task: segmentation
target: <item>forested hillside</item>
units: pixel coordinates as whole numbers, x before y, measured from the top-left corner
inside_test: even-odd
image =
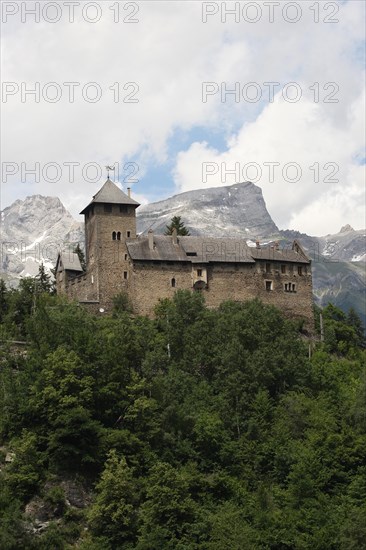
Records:
[[[206,310],[201,293],[177,292],[173,301],[164,301],[157,306],[155,320],[132,316],[126,298],[118,296],[113,317],[92,316],[76,304],[70,304],[51,294],[48,278],[43,272],[37,280],[23,279],[18,290],[8,290],[0,281],[0,467],[0,549],[63,550],[140,550],[363,549],[366,541],[366,389],[364,335],[358,316],[351,310],[348,316],[330,304],[323,310],[325,342],[313,341],[309,359],[309,342],[301,332],[301,325],[286,321],[278,310],[255,301],[242,304],[226,302],[217,310]],[[13,341],[27,341],[26,347]]]

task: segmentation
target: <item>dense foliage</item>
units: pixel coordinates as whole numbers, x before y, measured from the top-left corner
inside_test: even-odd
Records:
[[[24,278],[18,291],[0,285],[1,330],[0,365],[0,436],[3,444],[0,484],[0,548],[9,549],[153,550],[338,549],[350,550],[363,548],[366,540],[366,390],[364,333],[357,317],[352,310],[348,316],[333,306],[323,309],[325,341],[310,344],[277,309],[254,301],[243,304],[226,302],[217,310],[206,309],[200,293],[177,292],[173,301],[165,300],[158,305],[155,320],[132,316],[122,297],[117,301],[113,317],[92,316],[76,304],[69,304]],[[39,499],[52,510],[46,529],[36,532],[24,510]],[[82,486],[87,496],[83,507],[71,506],[65,497],[64,486],[70,479]],[[27,340],[28,346],[13,345],[12,340]]]
[[[176,230],[178,236],[189,236],[190,234],[189,230],[186,227],[183,221],[182,220],[181,216],[173,216],[171,220],[170,224],[167,225],[165,231],[164,235],[172,235],[174,230]]]

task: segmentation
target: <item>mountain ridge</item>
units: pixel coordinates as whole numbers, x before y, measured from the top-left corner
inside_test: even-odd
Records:
[[[173,215],[180,215],[192,235],[219,237],[229,236],[246,239],[249,245],[258,239],[267,242],[278,240],[284,246],[295,239],[299,239],[313,261],[313,285],[315,301],[324,306],[329,300],[350,304],[360,311],[366,301],[362,300],[366,262],[365,230],[355,230],[348,224],[343,225],[338,233],[317,237],[289,229],[280,230],[272,219],[268,211],[260,188],[249,181],[227,186],[189,191],[140,207],[137,216],[138,232],[147,232],[150,227],[160,235]],[[58,197],[50,197],[37,194],[15,201],[1,212],[1,241],[0,276],[13,285],[21,276],[36,275],[41,260],[49,270],[54,265],[59,248],[84,242],[84,224],[73,218]],[[350,290],[345,286],[345,280]]]

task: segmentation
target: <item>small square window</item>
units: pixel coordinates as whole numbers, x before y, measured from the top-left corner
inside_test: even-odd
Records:
[[[302,273],[302,266],[298,266],[297,270],[298,268],[298,275],[300,275],[301,277]]]
[[[284,274],[286,273],[286,265],[281,265],[281,273]]]
[[[265,283],[266,287],[266,291],[272,291],[272,281],[266,281]]]
[[[130,238],[131,236],[131,231],[127,231],[127,238]]]
[[[112,205],[106,204],[104,206],[104,212],[106,212],[111,213],[112,211]]]
[[[270,263],[266,263],[266,272],[270,272],[271,270],[271,265]]]
[[[127,260],[128,259],[128,255],[126,253],[124,256],[124,260]]]
[[[123,276],[124,276],[124,280],[127,280],[128,278],[128,272],[126,271],[124,271]]]
[[[202,276],[202,269],[197,269],[197,276],[200,277]]]

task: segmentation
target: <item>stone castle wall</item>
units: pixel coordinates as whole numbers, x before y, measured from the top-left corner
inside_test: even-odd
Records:
[[[311,266],[301,266],[302,275],[298,274],[297,265],[283,264],[272,262],[268,271],[268,262],[257,262],[253,264],[214,264],[207,267],[207,288],[201,291],[205,298],[206,305],[213,308],[218,307],[224,300],[243,301],[259,298],[265,303],[273,305],[281,309],[288,317],[301,319],[305,319],[309,329],[313,327],[312,290]],[[151,262],[135,262],[130,290],[130,297],[135,309],[136,313],[151,316],[158,301],[163,298],[172,298],[177,290],[181,289],[192,290],[193,282],[197,276],[196,270],[201,267],[185,264],[163,263],[156,265]],[[295,285],[295,291],[285,292],[285,285]],[[271,290],[267,290],[266,282],[271,282]],[[281,273],[281,265],[285,266],[285,273]],[[174,288],[172,284],[173,278],[175,282]]]

